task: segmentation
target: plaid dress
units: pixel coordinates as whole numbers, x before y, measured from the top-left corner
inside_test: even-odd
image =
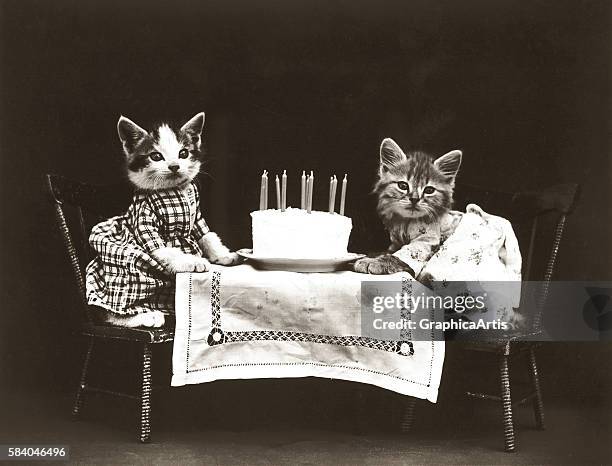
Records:
[[[98,254],[86,267],[86,291],[88,303],[121,314],[137,314],[136,306],[169,313],[174,312],[174,277],[164,273],[164,268],[150,253],[155,250],[164,247],[176,247],[186,253],[203,256],[198,240],[210,231],[199,209],[199,195],[194,183],[183,189],[170,189],[152,192],[137,191],[125,215],[113,217],[94,226],[89,238],[90,245]]]

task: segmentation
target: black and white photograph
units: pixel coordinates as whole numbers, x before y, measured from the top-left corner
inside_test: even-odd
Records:
[[[612,3],[606,0],[283,0],[0,0],[0,280],[0,462],[17,463],[211,465],[612,464],[612,105]]]

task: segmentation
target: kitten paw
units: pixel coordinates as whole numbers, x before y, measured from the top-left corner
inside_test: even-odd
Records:
[[[242,262],[243,258],[239,255],[236,253],[231,253],[225,256],[223,256],[217,257],[213,262],[217,264],[222,265],[229,266],[238,264]]]
[[[196,257],[193,264],[193,271],[196,272],[205,272],[209,270],[210,268],[210,263],[209,261],[205,259],[200,257]]]
[[[210,262],[206,259],[201,257],[195,256],[188,256],[185,263],[186,272],[207,272],[210,268]]]
[[[168,261],[167,267],[172,273],[191,272],[207,272],[210,268],[210,262],[204,258],[193,255],[185,254]]]
[[[134,315],[117,315],[109,312],[106,317],[105,321],[113,325],[129,328],[145,327],[148,328],[159,328],[163,326],[165,322],[165,317],[163,313],[159,311],[152,311],[145,308],[137,308],[140,312]]]
[[[210,269],[210,263],[205,259],[199,256],[183,253],[180,249],[168,247],[169,248],[161,248],[152,252],[152,256],[163,265],[164,268],[168,273],[173,274],[184,272],[204,272]]]
[[[164,314],[159,311],[151,311],[144,313],[136,315],[141,317],[141,321],[140,326],[144,327],[153,328],[159,328],[163,326],[165,322],[165,318]]]
[[[353,267],[355,272],[362,273],[380,274],[380,266],[378,262],[377,258],[363,258],[356,261]]]
[[[409,266],[393,255],[383,255],[375,258],[363,258],[356,261],[353,267],[355,272],[380,275],[397,273],[398,272],[407,271],[413,274],[412,270]]]

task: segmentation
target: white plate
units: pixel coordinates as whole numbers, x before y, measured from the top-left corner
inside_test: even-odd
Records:
[[[242,250],[237,253],[247,259],[257,268],[264,270],[278,270],[296,272],[331,272],[344,269],[346,264],[366,256],[364,254],[348,253],[346,256],[333,258],[318,258],[314,259],[306,258],[301,259],[293,258],[281,258],[259,257],[255,256],[247,250]]]

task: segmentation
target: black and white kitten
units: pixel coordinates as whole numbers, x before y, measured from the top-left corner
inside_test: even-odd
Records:
[[[162,124],[152,131],[148,132],[124,116],[120,117],[117,127],[119,136],[125,153],[128,177],[136,188],[147,191],[154,191],[185,186],[192,182],[200,171],[202,159],[201,146],[201,135],[206,115],[201,111],[186,123],[176,132],[168,124]],[[171,273],[187,272],[202,272],[208,270],[210,263],[206,258],[187,254],[176,248],[161,248],[151,253],[155,258],[165,265]],[[202,237],[200,244],[206,256],[211,262],[223,265],[231,265],[240,261],[240,257],[236,253],[232,253],[222,242],[216,233],[210,232]]]
[[[166,124],[161,124],[151,131],[146,130],[124,116],[120,117],[117,126],[118,133],[125,155],[127,176],[138,192],[152,193],[178,189],[188,188],[200,171],[202,162],[201,141],[205,116],[203,112],[197,114],[176,131]],[[228,249],[215,232],[208,232],[196,241],[204,257],[186,252],[177,247],[162,247],[146,252],[161,264],[169,275],[184,272],[206,272],[210,267],[210,262],[225,265],[233,265],[241,262],[240,257]],[[126,315],[110,312],[106,313],[104,320],[115,325],[130,327],[161,327],[164,322],[164,314],[160,311],[135,306],[129,310],[134,315]],[[161,209],[172,209],[176,206],[162,206]]]

